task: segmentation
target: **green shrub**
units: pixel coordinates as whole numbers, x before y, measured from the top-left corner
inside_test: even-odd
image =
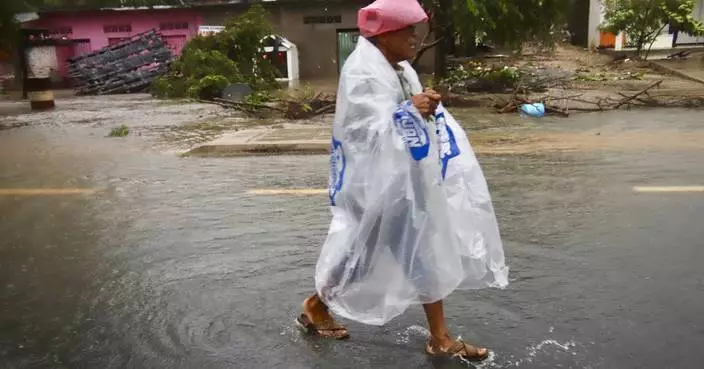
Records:
[[[200,79],[197,84],[193,84],[189,89],[188,92],[189,97],[207,100],[211,100],[215,98],[221,97],[223,90],[232,83],[225,76],[219,75],[209,75]]]
[[[256,91],[277,87],[276,79],[279,73],[270,61],[261,57],[262,39],[273,34],[273,28],[269,22],[267,14],[261,5],[255,4],[244,14],[227,22],[223,31],[211,36],[196,36],[184,48],[180,57],[172,64],[170,72],[166,76],[155,79],[151,87],[152,94],[156,97],[165,98],[183,97],[187,96],[212,99],[220,96],[220,92],[226,87],[225,83],[247,83]]]
[[[150,91],[153,96],[159,98],[183,98],[187,96],[187,83],[185,79],[181,77],[167,75],[158,77],[152,81]]]
[[[517,68],[505,66],[503,67],[488,67],[478,63],[471,63],[454,69],[449,72],[447,77],[440,82],[441,86],[463,89],[472,89],[492,91],[497,91],[515,87],[521,77],[521,73]]]

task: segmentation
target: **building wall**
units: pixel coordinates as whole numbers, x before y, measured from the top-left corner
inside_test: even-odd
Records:
[[[224,25],[227,20],[243,13],[247,8],[242,4],[188,8],[186,9],[121,10],[42,13],[40,19],[24,24],[28,28],[44,28],[74,40],[85,40],[71,49],[66,47],[57,49],[57,58],[59,62],[59,75],[66,77],[66,59],[82,52],[94,51],[125,38],[153,29],[159,29],[161,23],[188,23],[188,29],[159,30],[165,37],[175,53],[179,54],[184,44],[198,33],[198,27],[202,25],[217,26]],[[352,1],[348,3],[335,4],[331,3],[325,6],[290,3],[264,3],[270,14],[270,20],[278,33],[298,46],[300,78],[304,80],[327,79],[337,79],[339,68],[337,34],[339,30],[356,30],[357,14],[358,9],[365,5],[366,1]],[[419,70],[428,72],[432,70],[434,63],[433,52],[429,50],[421,60]],[[106,32],[104,26],[127,26],[131,29],[118,32]],[[322,23],[310,17],[332,17],[334,21]],[[419,27],[420,38],[424,33],[427,27]]]
[[[277,33],[286,38],[297,46],[299,54],[299,69],[301,79],[320,79],[336,77],[338,73],[337,58],[337,29],[356,29],[356,14],[358,7],[353,5],[336,5],[327,7],[327,11],[319,6],[285,5],[272,5],[267,7],[272,25]],[[231,7],[227,8],[202,9],[202,25],[224,25],[227,20],[237,16],[246,10],[241,7]],[[339,17],[339,23],[314,24],[305,24],[304,17],[323,16]]]
[[[603,6],[600,0],[590,0],[588,18],[589,16],[588,27],[588,47],[591,49],[595,49],[599,47],[600,43],[600,38],[601,33],[599,29],[600,24],[603,22]]]
[[[59,12],[48,14],[42,14],[39,20],[33,21],[24,25],[28,28],[45,28],[55,32],[59,36],[63,35],[70,39],[78,40],[83,39],[90,40],[90,50],[95,51],[107,46],[112,42],[138,34],[155,28],[159,29],[162,23],[188,23],[188,28],[181,29],[160,30],[162,34],[170,38],[174,45],[173,51],[179,54],[180,50],[178,39],[183,39],[184,41],[197,34],[199,19],[196,11],[192,9],[174,9],[170,10],[91,11],[73,12]],[[131,29],[123,29],[116,32],[106,32],[104,26],[127,26]]]
[[[302,78],[312,79],[317,76],[324,77],[336,77],[338,73],[338,59],[337,30],[345,30],[356,29],[356,7],[340,7],[336,9],[332,8],[325,12],[319,7],[296,9],[278,9],[277,15],[276,27],[282,35],[290,40],[298,46],[300,58],[299,63]],[[316,17],[323,16],[340,17],[340,23],[316,24],[304,24],[304,17]]]
[[[601,0],[590,0],[589,13],[589,27],[588,31],[589,37],[589,48],[596,48],[600,46],[600,41],[602,37],[599,26],[604,20],[604,12],[603,5]],[[667,26],[656,39],[652,46],[652,50],[673,48],[673,35],[669,30]],[[680,33],[677,38],[677,44],[699,44],[704,43],[704,37],[694,37],[687,34]],[[614,49],[621,50],[628,47],[629,42],[628,35],[622,33],[615,36]],[[692,15],[697,20],[704,21],[704,0],[697,0]]]
[[[326,7],[300,4],[267,4],[270,15],[270,19],[277,33],[294,43],[298,48],[300,77],[304,80],[331,79],[337,78],[339,68],[337,35],[338,31],[353,30],[357,29],[357,11],[365,3],[352,2],[347,4],[330,4]],[[245,11],[243,7],[231,7],[205,8],[201,10],[201,24],[215,26],[224,24],[227,19],[234,17]],[[425,71],[432,70],[434,60],[432,52],[428,52],[421,61],[421,70]],[[335,18],[334,23],[311,23],[309,18],[306,22],[306,17],[324,17]],[[419,32],[422,36],[427,28],[419,26]]]

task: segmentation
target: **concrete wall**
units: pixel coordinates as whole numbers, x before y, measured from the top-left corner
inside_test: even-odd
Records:
[[[338,75],[337,34],[338,30],[356,30],[357,16],[357,11],[363,4],[352,2],[347,4],[330,4],[325,7],[318,5],[288,4],[284,5],[276,4],[268,4],[267,9],[276,32],[297,45],[299,53],[299,64],[300,76],[302,80],[313,80],[336,79]],[[245,11],[244,7],[218,7],[201,9],[201,24],[213,26],[222,25],[229,19]],[[317,24],[305,24],[304,19],[308,16],[340,16],[341,23]],[[420,71],[432,71],[434,59],[432,51],[428,51],[421,61]],[[427,28],[419,27],[421,38]]]
[[[24,24],[28,28],[45,28],[51,30],[71,29],[71,33],[65,36],[75,40],[85,39],[90,41],[89,50],[97,50],[108,45],[111,39],[126,38],[154,28],[159,29],[161,22],[179,22],[188,23],[188,30],[159,30],[164,36],[177,38],[177,47],[172,51],[179,53],[183,43],[196,35],[200,25],[218,26],[224,25],[227,20],[246,11],[246,7],[241,4],[234,4],[190,9],[168,9],[150,10],[61,12],[41,14],[41,19]],[[326,5],[264,3],[270,13],[270,19],[277,32],[298,46],[300,76],[302,80],[315,80],[336,79],[338,75],[337,34],[338,30],[356,30],[357,10],[365,5],[365,1],[352,1],[347,3],[330,3]],[[339,16],[340,22],[321,24],[306,24],[303,19],[310,16]],[[420,72],[432,72],[434,63],[433,52],[429,50],[420,62]],[[60,75],[65,75],[65,59],[72,56],[70,51],[60,49],[58,54]],[[104,26],[131,25],[131,31],[104,33]],[[422,38],[427,27],[421,26],[418,31]]]
[[[338,59],[337,30],[356,29],[357,15],[357,8],[353,6],[328,7],[327,12],[319,6],[315,7],[297,8],[299,7],[280,8],[273,12],[275,19],[275,26],[280,33],[298,46],[299,50],[299,65],[302,79],[310,79],[336,77],[338,73]],[[321,24],[305,24],[303,18],[307,16],[341,16],[341,23]]]
[[[277,33],[286,38],[297,46],[299,54],[299,66],[300,76],[302,80],[333,78],[338,75],[337,58],[337,29],[356,29],[356,16],[357,6],[352,5],[335,5],[324,8],[317,6],[290,5],[286,6],[276,5],[271,5],[267,7],[272,25]],[[235,17],[247,10],[242,7],[218,7],[201,9],[201,24],[213,26],[224,25],[228,19]],[[341,16],[341,23],[319,24],[304,24],[304,16],[321,16],[323,15],[336,16]]]
[[[51,30],[64,30],[70,28],[72,32],[66,35],[69,39],[90,39],[90,50],[98,50],[108,45],[111,38],[116,39],[129,37],[149,30],[154,28],[159,29],[160,23],[171,22],[188,23],[188,29],[166,30],[159,31],[166,36],[182,36],[188,39],[196,34],[200,21],[196,11],[192,9],[175,9],[171,10],[141,10],[119,11],[105,11],[59,12],[41,15],[40,19],[24,24],[25,28],[45,28]],[[112,25],[131,25],[131,32],[115,32],[105,33],[104,27]],[[180,52],[180,49],[175,49],[174,52]]]
[[[50,78],[59,68],[59,62],[57,58],[56,50],[56,46],[35,46],[26,51],[27,69],[27,76],[30,78]]]
[[[589,13],[588,44],[590,48],[596,48],[599,46],[600,36],[599,25],[604,21],[604,15],[603,6],[601,0],[590,0]],[[673,34],[670,34],[667,26],[656,39],[652,46],[652,50],[663,49],[668,49],[673,47]],[[704,37],[694,37],[680,33],[677,40],[677,44],[695,44],[704,42]],[[692,14],[694,18],[704,22],[704,0],[697,0]],[[628,40],[628,36],[622,33],[616,36],[615,50],[621,50],[627,47]]]
[[[603,6],[600,0],[590,0],[588,18],[589,16],[588,29],[588,47],[591,49],[595,49],[599,47],[600,39],[600,34],[599,27],[603,20]]]

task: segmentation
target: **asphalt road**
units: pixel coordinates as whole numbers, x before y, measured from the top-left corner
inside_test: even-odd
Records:
[[[314,265],[330,219],[325,195],[253,194],[252,189],[325,188],[327,157],[265,157],[230,159],[182,158],[149,148],[143,139],[104,139],[104,129],[32,125],[0,132],[0,368],[466,368],[465,363],[431,361],[422,353],[426,333],[421,309],[416,307],[381,329],[347,322],[354,337],[346,342],[326,342],[302,336],[292,324],[303,298],[312,291]],[[481,368],[700,368],[704,358],[704,221],[704,188],[671,186],[704,186],[704,147],[679,145],[677,140],[649,148],[634,144],[640,133],[673,138],[672,133],[702,135],[702,111],[660,110],[584,115],[569,121],[547,121],[539,130],[551,130],[567,137],[588,132],[614,138],[624,136],[622,144],[581,146],[579,150],[479,157],[493,192],[511,272],[511,285],[505,290],[457,291],[446,303],[453,333],[493,349],[493,356]]]

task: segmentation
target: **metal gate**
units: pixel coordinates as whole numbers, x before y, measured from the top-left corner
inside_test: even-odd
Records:
[[[337,30],[338,62],[338,72],[340,72],[344,63],[349,56],[355,48],[360,34],[358,30]]]

